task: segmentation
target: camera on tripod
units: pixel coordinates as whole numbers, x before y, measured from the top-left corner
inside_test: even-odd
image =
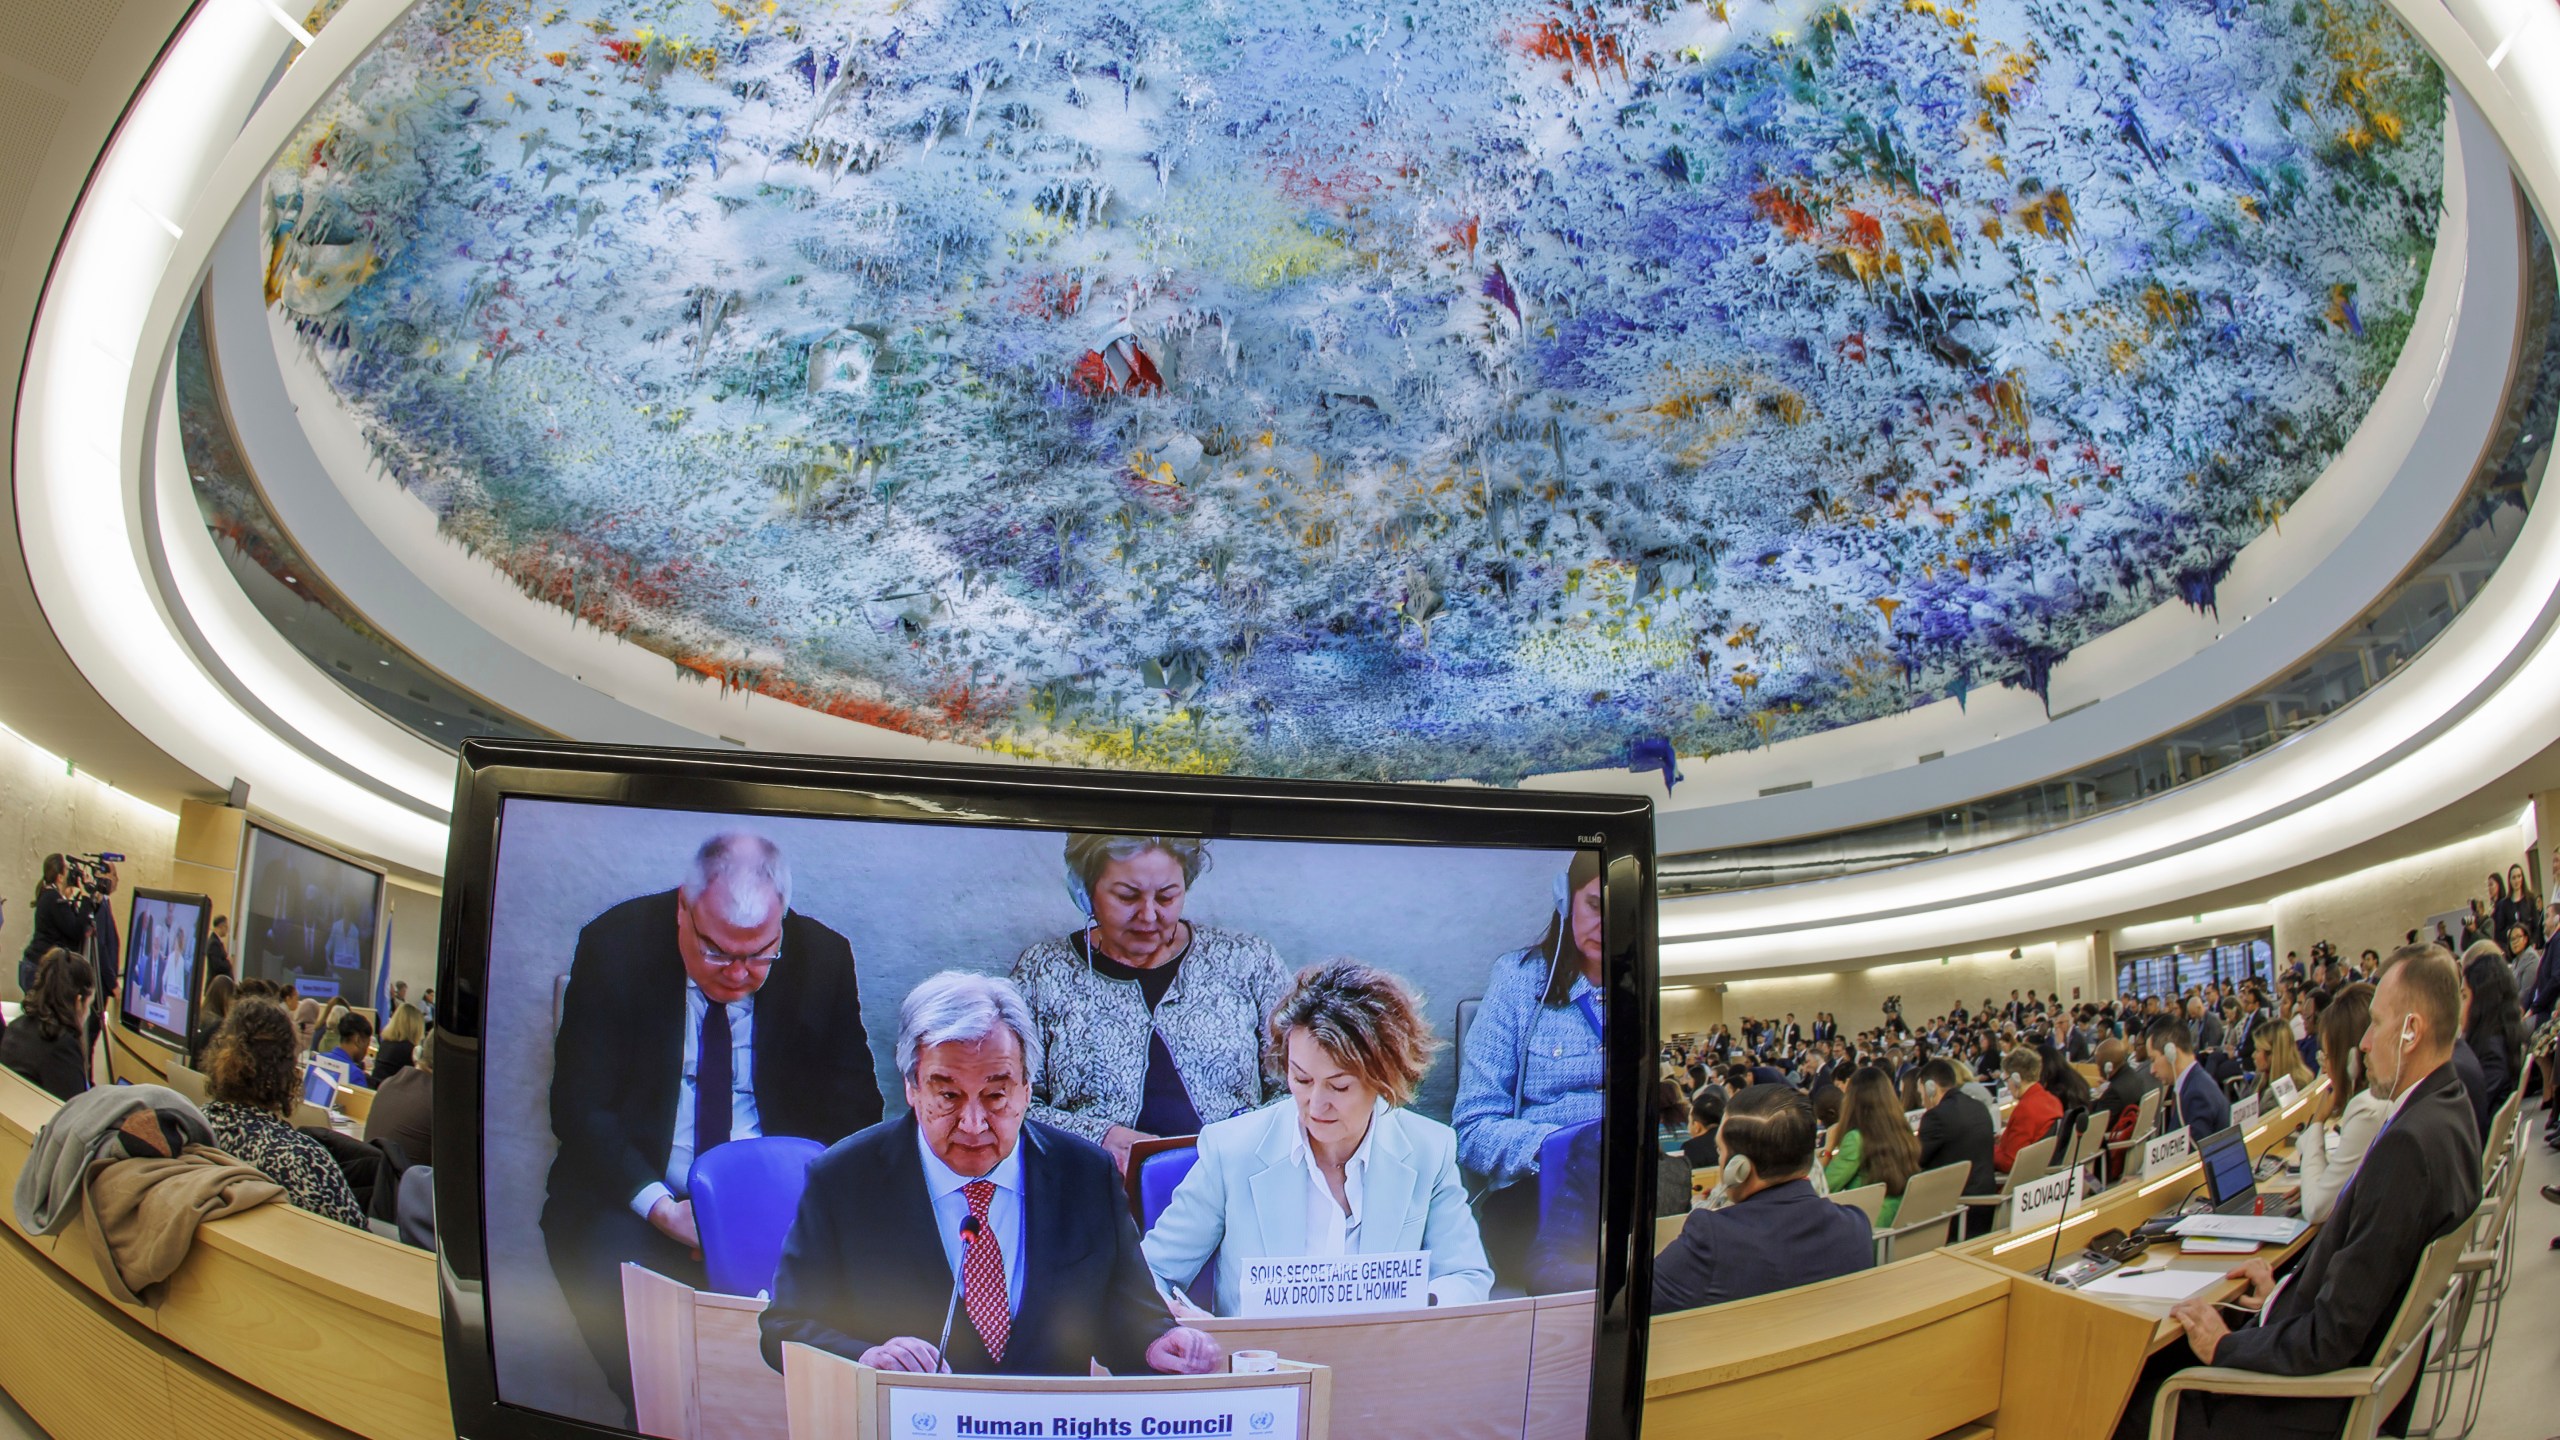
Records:
[[[125,856],[117,852],[92,852],[84,854],[65,853],[63,857],[67,880],[76,900],[83,905],[93,903],[108,890],[107,866],[124,862]]]

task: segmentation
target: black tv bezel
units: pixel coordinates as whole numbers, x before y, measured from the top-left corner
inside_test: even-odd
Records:
[[[557,1440],[633,1433],[500,1401],[486,1300],[486,1239],[482,1185],[483,1003],[488,987],[490,906],[501,810],[507,799],[545,799],[722,813],[1203,835],[1212,838],[1432,844],[1598,851],[1602,862],[1608,1014],[1605,1071],[1603,1214],[1586,1440],[1635,1440],[1641,1423],[1657,1146],[1651,1112],[1659,1008],[1652,802],[1642,797],[1428,786],[1210,778],[1074,769],[692,751],[534,740],[468,739],[460,750],[445,877],[439,945],[435,1124],[440,1305],[455,1434],[468,1440]]]
[[[140,887],[131,890],[123,938],[125,948],[115,998],[118,1021],[128,1032],[172,1046],[193,1063],[189,1037],[201,1000],[205,960],[214,908],[210,895]],[[136,933],[132,907],[146,900],[196,905],[203,912],[189,959],[183,1013],[188,1028],[174,1031],[156,1024],[130,1011],[124,1001],[135,971],[132,949]]]
[[[249,979],[249,921],[252,914],[254,870],[251,864],[258,832],[373,877],[372,937],[367,946],[362,990],[351,993],[342,986],[337,998],[354,1007],[359,1000],[369,1007],[389,965],[387,922],[390,913],[389,872],[384,868],[258,812],[243,821],[235,873],[232,913],[239,923],[229,950],[236,979]],[[288,974],[278,978],[278,983],[293,984],[303,977]]]

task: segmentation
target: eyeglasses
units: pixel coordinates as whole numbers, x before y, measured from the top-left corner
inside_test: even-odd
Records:
[[[705,939],[688,910],[684,916],[685,923],[704,959],[709,964],[717,968],[745,967],[759,973],[769,969],[782,952],[779,935],[770,951],[755,955],[736,955],[720,950]]]

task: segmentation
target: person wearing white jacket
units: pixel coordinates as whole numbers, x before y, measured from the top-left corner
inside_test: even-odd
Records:
[[[1198,1134],[1197,1159],[1143,1239],[1145,1257],[1170,1298],[1214,1258],[1215,1309],[1226,1316],[1240,1313],[1246,1260],[1428,1251],[1428,1301],[1443,1306],[1486,1300],[1494,1277],[1466,1199],[1452,1128],[1406,1109],[1428,1066],[1432,1040],[1416,996],[1392,975],[1355,961],[1333,960],[1302,971],[1267,1023],[1267,1058],[1290,1088],[1288,1097],[1250,1113],[1211,1123]]]
[[[2316,1119],[2303,1132],[2298,1147],[2301,1170],[2301,1219],[2317,1224],[2326,1220],[2391,1112],[2391,1103],[2374,1095],[2367,1085],[2358,1044],[2370,1020],[2373,986],[2359,982],[2340,991],[2320,1013],[2318,1028],[2322,1072],[2330,1084]]]

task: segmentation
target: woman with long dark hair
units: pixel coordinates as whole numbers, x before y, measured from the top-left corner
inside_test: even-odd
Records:
[[[95,973],[84,957],[58,946],[48,950],[36,963],[33,987],[27,993],[19,1019],[0,1034],[0,1064],[66,1101],[90,1088],[85,1037]]]
[[[1906,1184],[1920,1169],[1920,1147],[1891,1081],[1878,1067],[1863,1067],[1850,1076],[1839,1121],[1831,1128],[1824,1174],[1827,1188],[1834,1195],[1871,1184],[1884,1183],[1887,1192],[1878,1223],[1888,1227],[1893,1223]]]

